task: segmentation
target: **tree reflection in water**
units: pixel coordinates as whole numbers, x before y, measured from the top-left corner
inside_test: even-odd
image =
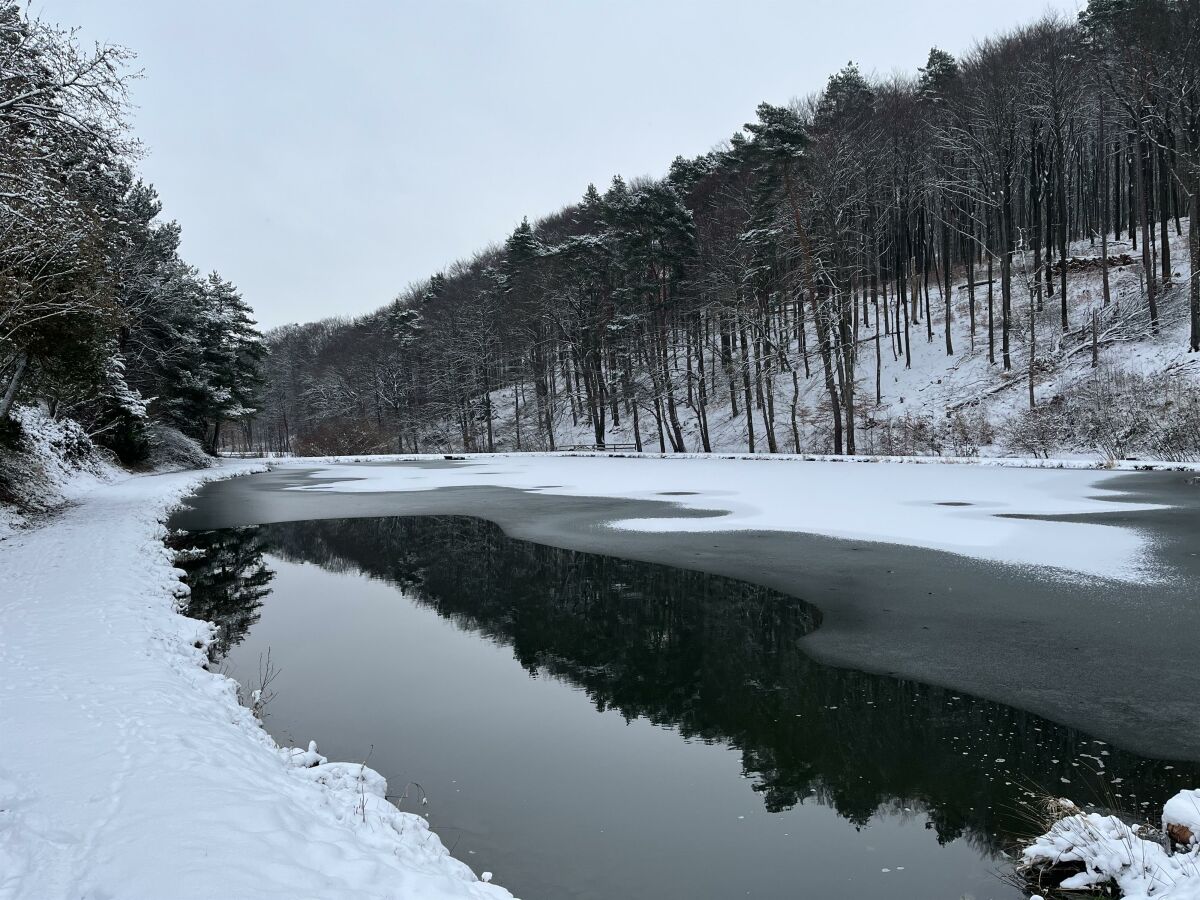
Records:
[[[512,539],[491,523],[463,516],[308,521],[189,535],[205,553],[185,567],[193,593],[188,614],[218,622],[223,654],[252,626],[272,575],[261,560],[264,551],[290,561],[313,563],[333,572],[357,571],[393,584],[411,598],[462,627],[508,647],[531,675],[560,678],[583,689],[595,705],[676,729],[685,738],[735,745],[768,811],[782,811],[809,799],[827,805],[861,827],[876,813],[924,813],[942,843],[962,837],[986,852],[999,853],[1032,831],[1029,805],[1035,791],[1067,792],[1078,802],[1114,800],[1128,810],[1144,809],[1197,780],[1200,767],[1182,762],[1172,767],[1108,746],[1083,734],[1022,711],[938,687],[817,664],[803,652],[803,637],[821,623],[819,611],[802,601],[759,586],[682,569],[565,550]]]
[[[270,583],[275,575],[264,562],[265,537],[261,525],[215,531],[174,533],[167,544],[175,553],[175,565],[184,571],[190,593],[184,611],[189,617],[214,623],[216,633],[208,651],[211,660],[217,662],[242,640],[247,632],[259,619],[259,612],[263,599],[271,592]]]

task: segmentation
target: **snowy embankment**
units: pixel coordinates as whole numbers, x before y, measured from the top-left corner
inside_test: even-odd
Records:
[[[262,462],[230,462],[215,470],[127,478],[115,484],[96,483],[41,526],[18,531],[0,543],[0,897],[22,900],[148,898],[505,898],[509,892],[476,879],[466,865],[452,858],[421,817],[399,811],[386,800],[383,778],[360,764],[326,763],[314,753],[280,750],[237,699],[235,682],[204,669],[211,627],[176,613],[181,584],[163,540],[166,511],[205,480],[262,469]]]
[[[0,506],[0,541],[26,525],[30,515],[42,513],[121,476],[121,471],[101,455],[81,427],[70,419],[55,420],[36,407],[19,406],[14,408],[12,418],[20,428],[21,438],[18,449],[0,445]]]
[[[492,485],[549,494],[670,501],[687,510],[711,513],[703,517],[632,518],[609,523],[610,527],[644,531],[780,530],[930,548],[988,561],[1132,582],[1153,580],[1146,536],[1132,528],[1085,522],[1050,521],[1024,517],[1077,515],[1155,509],[1153,505],[1097,499],[1111,488],[1112,473],[1093,470],[1028,468],[949,464],[926,466],[884,462],[873,465],[852,465],[831,461],[799,461],[769,465],[764,462],[781,458],[609,457],[533,454],[470,456],[450,466],[385,466],[289,459],[277,464],[314,469],[312,485],[302,484],[293,490],[347,492],[422,491],[445,487]]]
[[[1155,835],[1136,825],[1131,826],[1116,816],[1069,811],[1076,807],[1067,800],[1056,801],[1056,805],[1068,814],[1056,821],[1046,833],[1032,842],[1022,853],[1022,867],[1031,877],[1048,882],[1050,887],[1066,891],[1100,890],[1112,885],[1123,900],[1200,900],[1200,791],[1190,790],[1179,793],[1164,804],[1161,834]]]

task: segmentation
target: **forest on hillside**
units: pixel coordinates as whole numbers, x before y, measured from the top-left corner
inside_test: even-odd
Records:
[[[1115,372],[1099,364],[1086,410],[1070,406],[1042,384],[1062,359],[1117,358],[1131,341],[1200,350],[1200,286],[1196,232],[1200,186],[1200,7],[1194,0],[1091,0],[1075,22],[1052,15],[978,43],[959,58],[935,47],[914,77],[869,78],[853,62],[830,77],[824,90],[784,106],[760,104],[751,121],[708,154],[675,160],[665,177],[589,186],[579,202],[515,230],[501,243],[405,289],[391,304],[366,316],[282,327],[268,334],[267,385],[261,411],[228,435],[233,447],[307,454],[561,448],[565,443],[665,451],[836,452],[941,452],[945,444],[970,449],[997,441],[985,414],[947,408],[935,421],[903,416],[904,440],[894,439],[895,407],[885,408],[884,378],[897,382],[935,347],[948,378],[969,354],[999,389],[1025,380],[1011,442],[1049,451],[1046,429],[1075,430],[1086,448],[1117,430],[1126,436],[1110,455],[1148,444],[1158,456],[1200,455],[1200,408],[1193,380]],[[1122,422],[1103,418],[1119,406]]]
[[[96,443],[111,449],[126,464],[143,461],[163,437],[160,426],[175,428],[213,450],[220,444],[222,424],[253,413],[264,349],[247,304],[233,285],[215,272],[203,276],[179,258],[180,226],[163,218],[156,190],[139,178],[135,166],[141,149],[128,124],[128,87],[136,74],[131,52],[113,45],[84,46],[76,34],[38,20],[17,0],[0,0],[0,446],[21,448],[21,410],[39,408],[52,418],[74,421]]]

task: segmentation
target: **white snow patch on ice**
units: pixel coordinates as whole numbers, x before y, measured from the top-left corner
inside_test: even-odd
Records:
[[[806,532],[844,539],[912,545],[999,563],[1054,568],[1095,577],[1125,581],[1150,581],[1146,538],[1135,529],[1113,525],[1012,517],[1059,516],[1153,509],[1153,505],[1124,502],[1118,505],[1097,497],[1107,491],[1113,474],[1090,470],[1015,468],[969,465],[912,465],[884,462],[869,465],[797,460],[772,463],[751,459],[529,456],[473,457],[449,467],[327,464],[311,474],[321,482],[294,490],[349,492],[419,491],[471,485],[495,485],[548,494],[671,501],[686,509],[715,513],[703,518],[632,518],[609,523],[612,527],[641,531],[707,532],[737,530],[776,530]],[[305,460],[289,460],[286,465],[315,466]]]

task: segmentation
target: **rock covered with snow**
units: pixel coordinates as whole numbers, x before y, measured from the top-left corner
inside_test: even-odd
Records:
[[[310,768],[328,763],[327,758],[319,754],[315,740],[310,742],[306,750],[297,747],[281,748],[281,753],[286,761],[292,766],[298,768]]]
[[[1162,821],[1164,831],[1175,843],[1187,846],[1194,846],[1200,843],[1200,789],[1182,790],[1164,804]]]
[[[1200,847],[1193,843],[1183,851],[1174,853],[1135,825],[1130,825],[1113,815],[1074,812],[1057,820],[1046,833],[1036,839],[1022,852],[1022,867],[1026,872],[1041,873],[1057,883],[1050,886],[1066,891],[1082,891],[1113,884],[1124,900],[1200,900]],[[1197,791],[1184,791],[1168,802],[1164,810],[1164,824],[1171,817],[1189,815],[1182,807],[1187,806],[1195,822]]]

